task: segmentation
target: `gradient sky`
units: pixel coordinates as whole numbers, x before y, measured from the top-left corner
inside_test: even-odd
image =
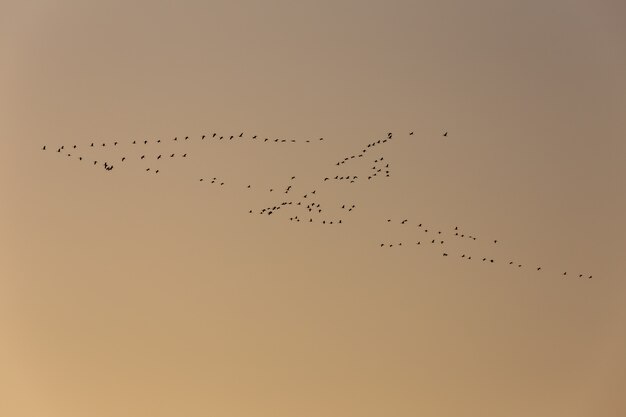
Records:
[[[626,116],[626,2],[603,0],[354,1],[0,1],[0,415],[13,417],[266,416],[603,417],[626,416]],[[334,162],[393,131],[395,142],[382,155],[393,164],[393,176],[373,184],[334,184],[325,191],[326,200],[358,206],[340,227],[305,226],[247,211],[276,201],[266,193],[247,193],[230,184],[283,187],[294,174],[306,190],[334,171]],[[175,159],[158,175],[147,174],[138,162],[109,172],[54,152],[61,145],[85,148],[92,142],[120,141],[119,154],[131,152],[130,139],[163,139],[172,150],[174,137],[190,136],[189,160]],[[490,253],[500,261],[494,265],[443,258],[438,251],[410,246],[384,250],[378,243],[415,240],[396,220],[406,218],[446,230],[458,225],[486,239],[454,249]],[[265,145],[249,142],[201,144],[198,137],[214,132],[298,139],[298,145]],[[198,175],[228,179],[221,190],[197,181]],[[505,266],[508,259],[545,267],[542,272]],[[120,157],[109,148],[97,151],[111,160]],[[323,136],[323,143],[301,143]]]

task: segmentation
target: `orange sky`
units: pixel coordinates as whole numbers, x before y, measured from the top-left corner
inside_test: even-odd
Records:
[[[625,294],[626,208],[626,7],[618,1],[368,1],[168,2],[0,1],[0,415],[13,417],[264,416],[481,416],[626,416],[626,313]],[[288,200],[294,202],[268,216],[260,210]],[[324,206],[321,214],[305,209],[313,201]],[[392,140],[364,149],[392,131]],[[454,236],[454,226],[478,239]],[[333,177],[358,175],[355,183]],[[200,138],[216,132],[225,139]]]

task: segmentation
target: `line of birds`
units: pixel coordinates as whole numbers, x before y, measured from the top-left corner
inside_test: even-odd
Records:
[[[259,139],[259,142],[278,143],[295,143],[299,142],[308,143],[313,143],[317,140],[305,139],[307,140],[272,138],[274,139],[266,137],[261,141],[258,135],[249,136],[249,140],[255,140]],[[211,135],[201,135],[200,140],[208,139],[221,140],[225,139],[227,135],[220,135],[216,132]],[[162,143],[161,139],[151,140],[146,139],[142,141],[133,140],[130,143],[134,145],[143,143],[145,146],[149,143]],[[244,132],[242,132],[238,135],[231,135],[226,139],[228,140],[248,139],[244,136]],[[193,139],[186,135],[180,142],[187,141]],[[95,141],[90,143],[89,147],[93,148],[98,146]],[[179,142],[178,136],[172,138],[172,142]],[[117,141],[113,141],[113,146],[117,146],[121,142]],[[104,142],[99,146],[106,147],[107,143]],[[317,141],[324,141],[324,137],[320,137]],[[73,145],[74,150],[78,148],[78,145]],[[46,150],[46,146],[45,144],[41,150]],[[60,146],[60,150],[64,150],[64,146]]]
[[[475,236],[463,234],[457,225],[449,233],[450,237],[466,238],[475,241],[479,238]],[[446,241],[439,237],[447,235],[443,230],[438,230],[436,235],[440,238],[430,240],[430,243],[443,245]],[[482,257],[482,262],[492,263],[490,264],[496,263],[495,259],[486,257]],[[472,256],[462,252],[458,257],[468,260],[472,260]],[[516,266],[521,269],[524,264],[513,262],[515,261],[510,260],[507,265]],[[417,226],[417,228],[423,230],[426,234],[430,230],[420,222]],[[385,242],[379,244],[381,248],[386,246],[390,248],[394,247],[394,243],[383,243]],[[408,224],[409,220],[404,219],[399,222],[402,225]],[[536,271],[539,272],[543,269],[541,266],[536,266]],[[498,244],[500,240],[494,239],[492,244]],[[442,256],[449,256],[448,252],[442,252]],[[422,244],[422,240],[415,242],[418,246]],[[568,275],[567,271],[563,271],[562,276],[566,276]],[[391,223],[393,219],[387,219],[386,223]],[[396,246],[402,246],[402,242],[398,242]],[[593,274],[586,277],[589,279],[593,278]],[[585,275],[584,274],[577,275],[581,278]],[[431,229],[433,234],[434,230]]]

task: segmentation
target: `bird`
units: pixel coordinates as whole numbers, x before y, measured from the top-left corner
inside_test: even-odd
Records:
[[[409,135],[413,135],[414,133],[415,132],[410,132]]]
[[[445,137],[447,137],[448,133],[447,131],[442,135]]]
[[[45,151],[46,150],[46,146],[44,145],[42,149],[43,150]]]

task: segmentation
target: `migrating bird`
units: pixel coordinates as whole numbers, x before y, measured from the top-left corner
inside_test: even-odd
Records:
[[[447,137],[448,133],[447,131],[442,135],[445,137]]]

